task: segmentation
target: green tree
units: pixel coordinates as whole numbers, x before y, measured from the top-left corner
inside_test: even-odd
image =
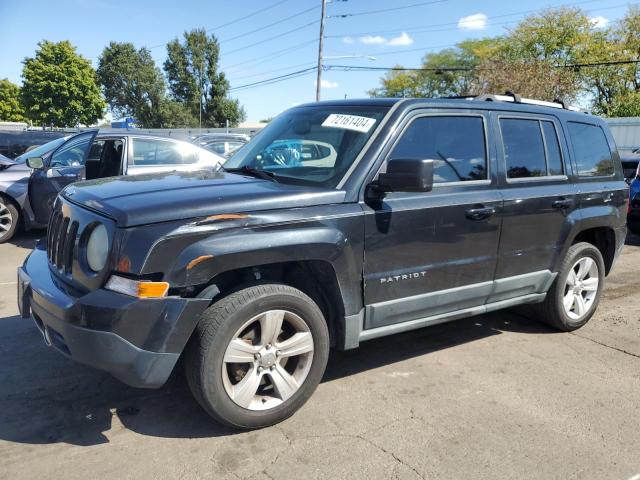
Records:
[[[23,108],[20,101],[20,87],[11,82],[7,79],[2,79],[0,82],[0,121],[20,122],[25,120]]]
[[[505,36],[499,46],[479,67],[481,81],[488,91],[499,92],[511,90],[525,96],[551,101],[557,98],[571,100],[575,99],[582,89],[582,78],[579,70],[563,66],[578,63],[591,39],[595,28],[587,15],[578,8],[558,8],[547,10],[539,14],[528,16],[519,23],[516,28]]]
[[[186,104],[194,118],[199,119],[200,111],[202,107],[202,125],[209,127],[220,127],[225,125],[227,120],[232,125],[236,125],[245,118],[245,114],[238,101],[230,99],[228,95],[229,84],[224,73],[219,70],[219,43],[214,35],[208,36],[204,29],[196,29],[184,33],[182,42],[176,38],[167,44],[168,57],[164,64],[164,68],[169,84],[169,89],[174,100]]]
[[[481,89],[477,73],[474,69],[493,51],[497,48],[499,40],[491,38],[477,40],[470,40],[459,43],[456,47],[426,54],[422,62],[421,71],[411,71],[393,70],[387,73],[381,81],[381,87],[369,91],[370,95],[376,97],[438,97],[477,94]]]
[[[581,69],[585,89],[591,93],[593,97],[592,108],[596,113],[607,116],[635,116],[640,115],[640,64],[636,63],[620,64],[615,63],[624,60],[640,60],[640,9],[636,6],[630,6],[625,16],[605,30],[598,30],[584,52],[581,61],[583,63],[592,63],[613,62],[607,65],[597,65]]]
[[[123,43],[111,42],[103,51],[100,57],[97,72],[98,78],[102,86],[105,98],[111,109],[116,116],[133,116],[140,125],[146,128],[154,128],[159,127],[163,120],[160,116],[161,105],[165,98],[165,82],[162,73],[155,63],[148,49],[142,48],[138,50],[130,43]]]
[[[26,117],[40,124],[62,127],[93,124],[102,117],[105,103],[101,96],[96,74],[89,61],[78,54],[69,41],[54,42],[44,41],[39,43],[35,56],[24,60],[22,96]]]

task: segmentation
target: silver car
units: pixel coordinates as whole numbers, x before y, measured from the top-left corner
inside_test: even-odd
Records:
[[[76,181],[122,175],[215,168],[225,162],[224,158],[189,142],[124,130],[120,131],[88,131],[54,140],[22,155],[14,160],[0,160],[0,244],[10,240],[20,225],[27,230],[46,227],[55,197],[65,186]]]

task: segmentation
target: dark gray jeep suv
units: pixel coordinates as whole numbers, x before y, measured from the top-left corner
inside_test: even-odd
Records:
[[[440,100],[382,99],[329,102],[300,106],[283,113],[216,171],[175,172],[83,182],[67,187],[56,199],[46,241],[37,247],[19,270],[18,295],[22,316],[33,319],[49,345],[75,360],[107,371],[136,387],[161,387],[183,354],[189,386],[204,409],[221,422],[240,428],[256,428],[279,422],[303,406],[322,378],[330,348],[351,349],[366,340],[527,303],[540,319],[565,332],[584,326],[596,310],[605,281],[624,242],[628,189],[612,136],[602,119],[566,108],[562,103],[535,102],[512,95]]]

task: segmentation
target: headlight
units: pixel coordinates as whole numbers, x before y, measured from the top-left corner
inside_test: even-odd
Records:
[[[105,266],[107,261],[109,245],[108,232],[104,225],[100,224],[91,231],[91,233],[87,245],[86,252],[86,256],[89,267],[95,272],[100,272]]]

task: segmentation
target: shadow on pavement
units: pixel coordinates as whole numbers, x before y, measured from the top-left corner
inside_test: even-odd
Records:
[[[39,332],[30,321],[15,317],[0,318],[3,334],[0,338],[0,440],[29,444],[66,443],[83,446],[107,443],[109,436],[123,427],[143,435],[171,438],[191,438],[233,435],[237,432],[218,425],[200,407],[191,396],[180,364],[167,384],[160,390],[145,390],[128,387],[107,374],[75,363],[45,346]],[[358,349],[346,352],[332,352],[323,382],[328,382],[375,368],[509,331],[540,334],[553,331],[548,328],[507,311],[464,320],[366,342]]]
[[[32,230],[28,232],[19,232],[10,240],[7,243],[18,247],[27,249],[32,250],[35,246],[38,240],[46,235],[46,230],[42,229]]]
[[[640,235],[637,235],[629,232],[627,235],[625,242],[625,245],[630,246],[640,246]]]

